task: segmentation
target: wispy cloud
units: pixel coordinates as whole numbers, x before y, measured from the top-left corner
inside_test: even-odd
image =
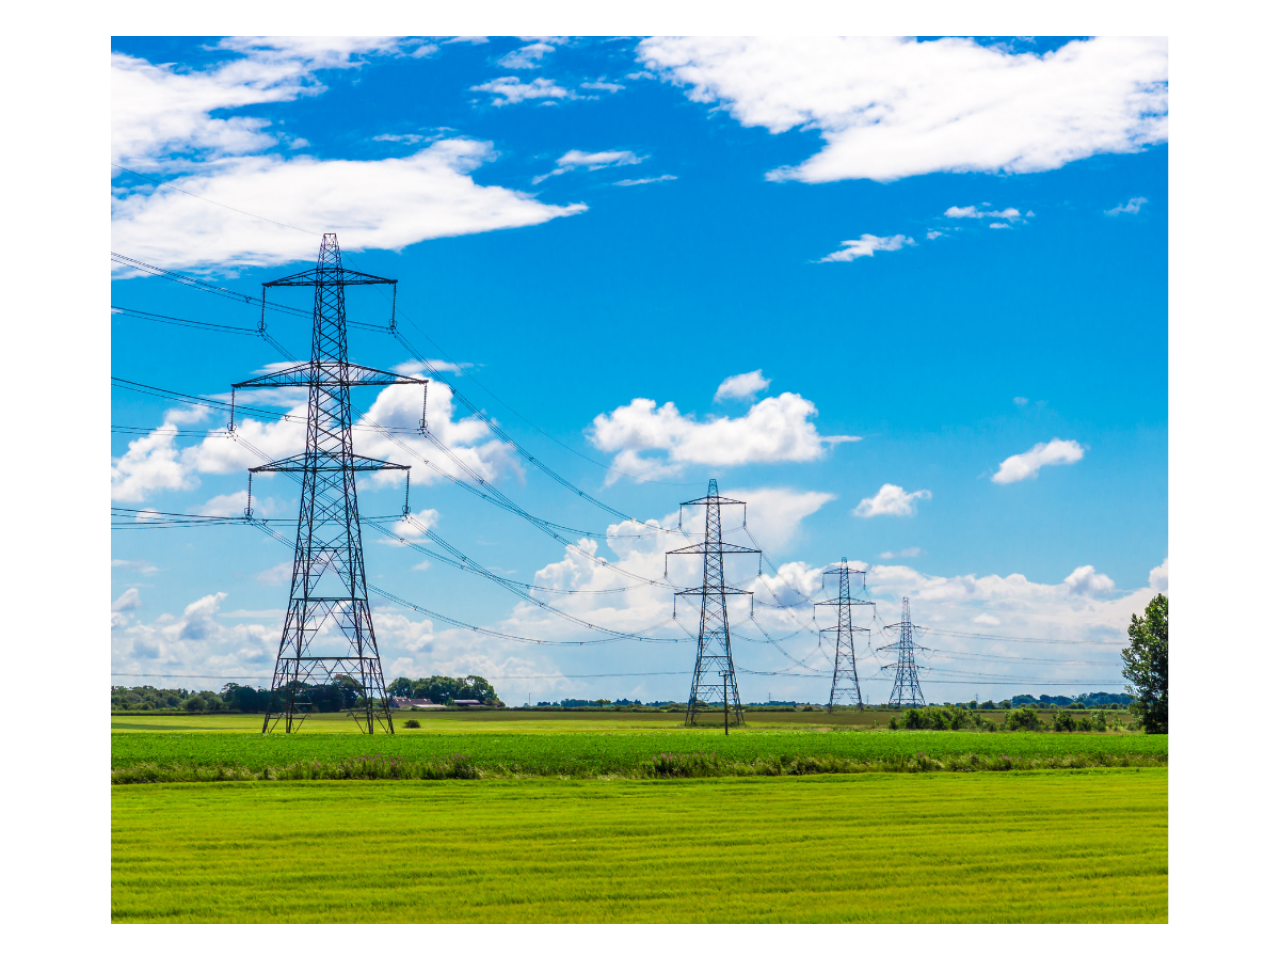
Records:
[[[872,257],[877,251],[888,252],[900,250],[905,245],[915,245],[915,240],[900,234],[889,237],[882,237],[870,234],[863,234],[859,239],[842,241],[842,248],[822,258],[819,262],[846,262],[863,257]]]
[[[1108,210],[1104,211],[1105,215],[1114,217],[1123,214],[1137,214],[1143,205],[1149,202],[1145,197],[1133,197],[1125,203]]]
[[[528,100],[540,100],[546,103],[566,99],[576,99],[577,95],[571,91],[558,85],[554,81],[540,77],[526,83],[514,76],[497,78],[484,84],[471,87],[471,91],[493,93],[492,105],[505,106]]]
[[[605,168],[638,164],[647,158],[626,150],[588,152],[574,149],[567,152],[557,160],[555,169],[533,178],[533,183],[539,183],[553,176],[561,175],[582,168],[592,171]]]
[[[674,175],[662,175],[657,177],[634,179],[627,179],[615,181],[613,185],[627,187],[669,181],[673,181],[679,178]]]
[[[1084,449],[1077,441],[1054,439],[1047,443],[1039,443],[1026,452],[1009,457],[1002,462],[998,471],[992,478],[993,483],[1007,484],[1035,478],[1041,468],[1045,466],[1074,464],[1084,457]]]

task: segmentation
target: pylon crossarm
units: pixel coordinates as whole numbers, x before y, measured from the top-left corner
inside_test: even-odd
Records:
[[[265,287],[284,287],[330,285],[340,284],[344,286],[385,284],[394,285],[399,282],[394,279],[384,278],[341,267],[337,274],[340,279],[335,282],[331,273],[313,268],[302,272],[262,284]]]
[[[334,387],[408,385],[412,384],[421,385],[428,383],[429,379],[402,376],[394,373],[356,364],[318,361],[299,364],[256,378],[232,385],[234,389],[309,386]]]
[[[336,472],[349,469],[356,471],[371,471],[392,469],[409,471],[410,467],[360,456],[344,456],[339,453],[319,452],[313,455],[303,454],[248,469],[250,473],[303,472],[310,470],[325,472]]]
[[[709,545],[702,543],[668,551],[667,555],[688,554],[725,553],[742,554],[760,554],[760,550],[726,543]]]

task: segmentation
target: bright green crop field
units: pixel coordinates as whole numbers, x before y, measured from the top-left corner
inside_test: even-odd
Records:
[[[112,918],[128,922],[1167,922],[1167,771],[1166,767],[971,774],[878,774],[618,781],[544,779],[418,782],[263,782],[113,786]]]

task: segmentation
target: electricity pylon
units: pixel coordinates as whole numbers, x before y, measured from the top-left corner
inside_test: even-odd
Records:
[[[677,591],[675,596],[697,595],[702,597],[697,656],[686,714],[686,726],[694,726],[698,709],[708,709],[716,697],[723,697],[726,712],[731,702],[735,726],[744,722],[733,664],[726,604],[726,595],[753,595],[750,591],[725,586],[723,554],[761,554],[760,550],[724,543],[722,539],[720,509],[724,504],[743,505],[745,522],[745,502],[719,496],[717,480],[711,479],[706,497],[681,503],[680,520],[684,506],[706,505],[704,542],[667,552],[667,555],[704,554],[702,587]]]
[[[864,707],[857,673],[855,651],[855,638],[859,632],[869,634],[869,629],[852,625],[852,606],[857,605],[875,606],[872,601],[850,598],[849,570],[847,558],[842,558],[838,570],[824,571],[823,576],[834,575],[839,577],[839,594],[837,599],[815,602],[815,616],[817,606],[829,605],[838,607],[837,626],[818,630],[820,635],[834,633],[836,638],[836,651],[828,711],[831,712],[838,701],[855,704],[861,711]]]
[[[233,386],[232,429],[234,433],[234,390],[305,386],[309,395],[305,453],[249,469],[251,473],[300,472],[302,488],[289,604],[277,657],[263,733],[273,730],[283,716],[286,733],[295,731],[321,699],[339,699],[338,708],[348,708],[363,731],[372,734],[376,724],[389,733],[394,733],[368,599],[356,488],[356,473],[408,467],[353,454],[350,387],[424,383],[419,380],[347,362],[345,287],[396,283],[396,281],[344,269],[335,233],[324,233],[316,268],[263,284],[264,311],[267,287],[314,287],[314,304],[311,359]]]
[[[889,706],[924,706],[926,702],[920,687],[915,656],[914,627],[911,622],[909,599],[905,596],[902,601],[902,620],[897,624],[891,624],[888,628],[899,627],[899,641],[880,647],[879,651],[896,651],[897,657],[895,680],[889,699]]]

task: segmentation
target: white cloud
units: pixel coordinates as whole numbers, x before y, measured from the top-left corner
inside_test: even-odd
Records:
[[[944,235],[944,231],[935,230],[931,230],[926,233],[926,239],[931,240],[936,239]]]
[[[772,380],[764,377],[761,369],[728,377],[719,386],[714,397],[714,402],[720,402],[726,399],[754,399],[755,395],[767,389]]]
[[[586,435],[598,450],[617,453],[612,465],[622,473],[649,478],[678,474],[686,464],[729,466],[751,463],[808,462],[822,457],[829,445],[861,439],[847,436],[821,436],[810,419],[819,413],[812,402],[790,392],[756,402],[743,417],[713,417],[700,422],[692,415],[681,414],[671,401],[659,407],[654,399],[636,398],[628,405],[595,417]],[[650,450],[666,453],[666,461],[644,458],[639,454]]]
[[[293,561],[284,561],[258,573],[255,578],[259,583],[276,586],[290,584],[292,579]]]
[[[996,218],[1011,220],[1021,219],[1022,215],[1018,209],[1010,207],[1004,210],[992,210],[980,209],[974,206],[960,207],[953,206],[944,211],[944,216],[950,218],[971,218],[975,219]]]
[[[855,516],[867,518],[877,516],[913,516],[916,512],[916,500],[931,500],[931,491],[924,489],[909,493],[902,487],[885,483],[874,497],[865,498],[851,511]]]
[[[541,182],[552,176],[560,175],[582,167],[592,171],[610,167],[639,164],[646,158],[638,156],[631,151],[610,151],[588,152],[574,149],[569,151],[557,160],[557,167],[548,173],[533,178],[534,183]]]
[[[111,497],[112,501],[139,502],[153,492],[163,490],[188,490],[198,486],[199,482],[182,463],[176,443],[177,427],[172,416],[167,414],[164,424],[146,436],[129,442],[126,452],[122,456],[113,459],[111,469]]]
[[[1158,592],[1167,593],[1169,588],[1169,561],[1166,557],[1160,566],[1151,569],[1149,576],[1149,585],[1151,589]]]
[[[748,527],[754,536],[771,552],[783,549],[790,545],[800,530],[803,520],[837,498],[835,494],[817,491],[807,491],[784,488],[735,489],[723,491],[722,496],[746,502]],[[725,508],[733,512],[722,515],[722,523],[726,529],[736,526],[741,508]],[[690,529],[690,524],[686,521],[686,529]]]
[[[112,612],[122,612],[137,609],[143,605],[137,588],[129,588],[118,598],[112,603],[111,608]]]
[[[897,251],[905,245],[915,245],[915,240],[900,234],[890,237],[881,237],[870,234],[863,234],[860,239],[842,241],[842,248],[824,257],[818,262],[851,261],[857,258],[874,256],[875,251]]]
[[[993,483],[1007,484],[1037,477],[1040,467],[1055,465],[1067,465],[1077,462],[1083,458],[1084,450],[1079,443],[1073,440],[1062,440],[1055,438],[1048,443],[1039,443],[1026,452],[1009,457],[1002,462],[998,471],[992,478]]]
[[[537,65],[546,54],[554,51],[556,45],[564,41],[559,38],[545,38],[524,46],[508,53],[496,61],[499,65],[508,69],[526,69]]]
[[[972,618],[972,622],[976,624],[988,626],[999,626],[1002,622],[997,618],[988,614],[980,614]]]
[[[232,517],[239,517],[243,515],[247,500],[247,486],[246,490],[233,493],[215,496],[200,507],[195,508],[194,513],[207,516]],[[287,505],[270,497],[255,497],[253,503],[254,514],[258,517],[280,517]]]
[[[146,575],[152,575],[159,572],[159,568],[155,566],[147,561],[139,559],[132,560],[118,559],[112,559],[111,564],[112,569],[119,568],[128,570]]]
[[[540,100],[547,102],[559,99],[576,99],[577,95],[547,79],[539,77],[528,83],[521,82],[518,77],[501,77],[480,85],[471,87],[471,91],[493,93],[492,104],[498,106],[510,105],[527,100]]]
[[[678,179],[676,175],[662,175],[657,177],[633,179],[627,179],[615,181],[613,185],[626,187],[640,185],[670,181]]]
[[[200,443],[179,449],[174,442],[173,415],[167,415],[165,423],[146,437],[130,442],[127,453],[112,463],[112,500],[133,502],[159,490],[188,490],[200,485],[199,474],[229,474],[262,464],[261,458],[220,428],[209,433]],[[422,388],[411,384],[382,388],[364,416],[393,433],[393,440],[359,420],[353,433],[356,454],[412,467],[411,478],[414,485],[429,485],[449,476],[463,476],[463,471],[426,439],[415,435],[424,410]],[[452,389],[446,384],[434,381],[427,394],[427,418],[432,433],[447,445],[452,455],[489,483],[506,471],[522,477],[520,466],[507,444],[495,438],[487,425],[475,416],[455,420]],[[301,391],[281,389],[241,392],[240,403],[261,407],[284,407],[290,419],[274,421],[242,417],[237,420],[236,436],[262,451],[271,460],[287,458],[305,449],[306,394]],[[285,510],[284,502],[272,499],[265,485],[276,475],[263,475],[255,485],[255,513]],[[213,498],[206,506],[215,514],[236,516],[243,510],[244,494],[234,493]],[[395,470],[370,473],[362,483],[377,487],[403,483],[403,475]],[[436,465],[440,470],[429,469],[418,456]],[[141,523],[148,515],[137,515]]]
[[[921,555],[924,552],[918,547],[912,547],[897,551],[887,551],[880,554],[879,558],[885,560],[900,558],[913,558]]]
[[[625,85],[600,80],[595,81],[585,82],[579,84],[580,88],[600,90],[612,93],[625,89]]]
[[[1019,406],[1026,406],[1029,402],[1028,398],[1019,396],[1012,399],[1014,403]]]
[[[440,139],[410,156],[370,161],[316,160],[305,156],[287,160],[274,156],[245,157],[227,161],[203,172],[169,182],[187,193],[164,190],[113,197],[112,245],[136,258],[170,268],[221,266],[264,266],[314,258],[319,234],[336,229],[344,250],[399,249],[422,240],[534,225],[587,210],[584,204],[546,205],[518,191],[477,184],[469,174],[495,156],[490,144],[462,138]],[[236,212],[246,209],[301,229],[292,229]]]
[[[1149,202],[1145,197],[1133,197],[1125,203],[1103,212],[1109,216],[1117,216],[1123,214],[1137,214],[1143,205]]]
[[[463,362],[457,363],[440,359],[431,359],[427,362],[416,361],[409,361],[390,367],[391,371],[407,376],[417,376],[423,374],[440,373],[445,372],[463,375],[465,370],[474,366],[472,362]]]
[[[127,167],[164,168],[195,159],[210,159],[267,149],[278,139],[267,131],[271,121],[259,118],[238,116],[214,118],[211,113],[323,93],[327,89],[314,78],[315,70],[359,67],[361,54],[385,54],[397,52],[400,42],[394,38],[233,38],[220,41],[219,48],[243,55],[205,71],[177,72],[171,67],[117,53],[111,54],[112,161]]]
[[[1113,592],[1115,588],[1114,582],[1106,575],[1097,573],[1092,565],[1086,565],[1077,568],[1063,580],[1072,595],[1091,596]]]
[[[660,37],[642,40],[637,51],[647,67],[673,83],[688,86],[692,101],[721,104],[744,126],[763,126],[775,135],[794,128],[818,130],[827,146],[800,165],[774,170],[769,177],[817,183],[858,177],[884,181],[939,171],[1046,171],[1097,153],[1132,152],[1167,139],[1167,39],[1104,37],[1072,42],[1044,55],[1018,54],[958,37],[918,43],[912,38],[782,38]]]

